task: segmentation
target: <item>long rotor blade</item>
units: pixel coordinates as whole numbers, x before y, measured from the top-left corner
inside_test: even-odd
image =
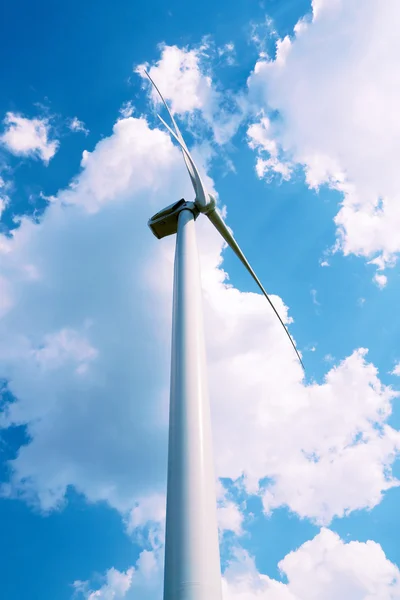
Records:
[[[162,118],[160,115],[157,115],[160,120],[169,132],[173,138],[177,141],[181,148],[183,153],[190,165],[192,169],[193,175],[195,182],[196,199],[201,206],[205,206],[208,202],[208,195],[197,168],[191,155],[185,144],[183,144],[179,138]]]
[[[215,208],[211,208],[205,213],[226,242],[234,252],[253,278],[269,303],[284,329],[294,349],[304,371],[305,369],[304,364],[293,340],[287,328],[283,322],[272,301],[256,275],[233,236],[228,229],[226,225]],[[159,115],[157,116],[181,147],[192,167],[194,175],[196,179],[196,183],[203,193],[204,198],[207,199],[207,194],[195,164],[187,148],[183,145],[178,137]]]
[[[304,364],[293,340],[287,328],[281,318],[269,296],[252,268],[243,253],[233,236],[228,229],[223,220],[215,208],[206,213],[208,217],[224,239],[228,245],[234,252],[250,274],[268,301],[274,312],[284,329],[289,339],[304,370],[305,370]]]
[[[176,135],[182,148],[182,152],[185,163],[196,195],[197,195],[198,191],[196,188],[196,179],[191,165],[186,155],[184,150],[188,151],[186,144],[177,124],[166,102],[159,89],[149,74],[145,69],[144,72],[157,92],[166,109],[175,129]]]

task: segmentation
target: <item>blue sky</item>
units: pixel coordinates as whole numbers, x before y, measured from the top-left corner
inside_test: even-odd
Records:
[[[400,209],[398,163],[400,80],[396,74],[400,45],[395,24],[400,12],[395,0],[379,7],[372,1],[351,0],[203,2],[190,8],[177,2],[65,4],[18,2],[3,5],[0,38],[3,53],[0,113],[0,377],[2,381],[0,592],[7,599],[160,599],[163,550],[173,250],[173,240],[155,241],[145,224],[153,212],[192,192],[180,154],[155,118],[159,106],[139,71],[145,64],[167,98],[236,238],[289,326],[307,366],[304,379],[288,342],[248,275],[205,222],[198,222],[216,465],[224,600],[400,599],[398,489],[400,436],[399,379]]]

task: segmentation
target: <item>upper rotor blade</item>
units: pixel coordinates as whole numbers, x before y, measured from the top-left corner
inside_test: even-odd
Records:
[[[157,86],[149,74],[145,69],[144,72],[157,92],[161,99],[165,107],[174,126],[175,131],[180,143],[183,148],[182,151],[185,163],[191,179],[195,194],[197,194],[196,183],[195,176],[190,163],[183,149],[187,150],[187,147],[182,135],[176,122],[170,110],[168,105],[165,100]]]
[[[304,370],[305,370],[304,364],[292,338],[270,298],[240,248],[221,217],[215,208],[206,213],[210,220],[225,240],[251,275],[268,301],[277,317],[284,328],[286,333],[289,338],[291,343]]]
[[[162,118],[160,115],[157,115],[160,120],[169,132],[177,142],[180,146],[184,155],[189,163],[192,169],[193,175],[195,182],[196,200],[200,205],[201,207],[205,207],[209,202],[207,193],[197,168],[189,151],[184,143],[183,144],[179,138]]]

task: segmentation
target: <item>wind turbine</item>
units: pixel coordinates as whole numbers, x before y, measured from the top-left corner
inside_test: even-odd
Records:
[[[170,134],[179,145],[194,189],[195,199],[191,202],[182,199],[159,212],[149,220],[148,225],[158,239],[177,233],[174,273],[172,342],[169,430],[166,527],[164,581],[164,600],[221,600],[221,577],[210,413],[207,384],[200,273],[195,231],[195,222],[200,214],[206,215],[251,275],[266,298],[285,330],[301,364],[304,368],[300,355],[288,331],[264,288],[217,210],[215,200],[206,190],[199,173],[172,114],[164,98],[149,74],[145,72],[164,104],[174,127],[174,131],[157,115]]]

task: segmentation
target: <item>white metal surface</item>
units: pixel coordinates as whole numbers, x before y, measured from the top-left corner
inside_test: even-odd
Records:
[[[167,503],[164,588],[164,600],[221,600],[221,579],[212,442],[203,324],[202,299],[198,254],[193,213],[183,209],[179,216],[175,261],[172,348]]]

